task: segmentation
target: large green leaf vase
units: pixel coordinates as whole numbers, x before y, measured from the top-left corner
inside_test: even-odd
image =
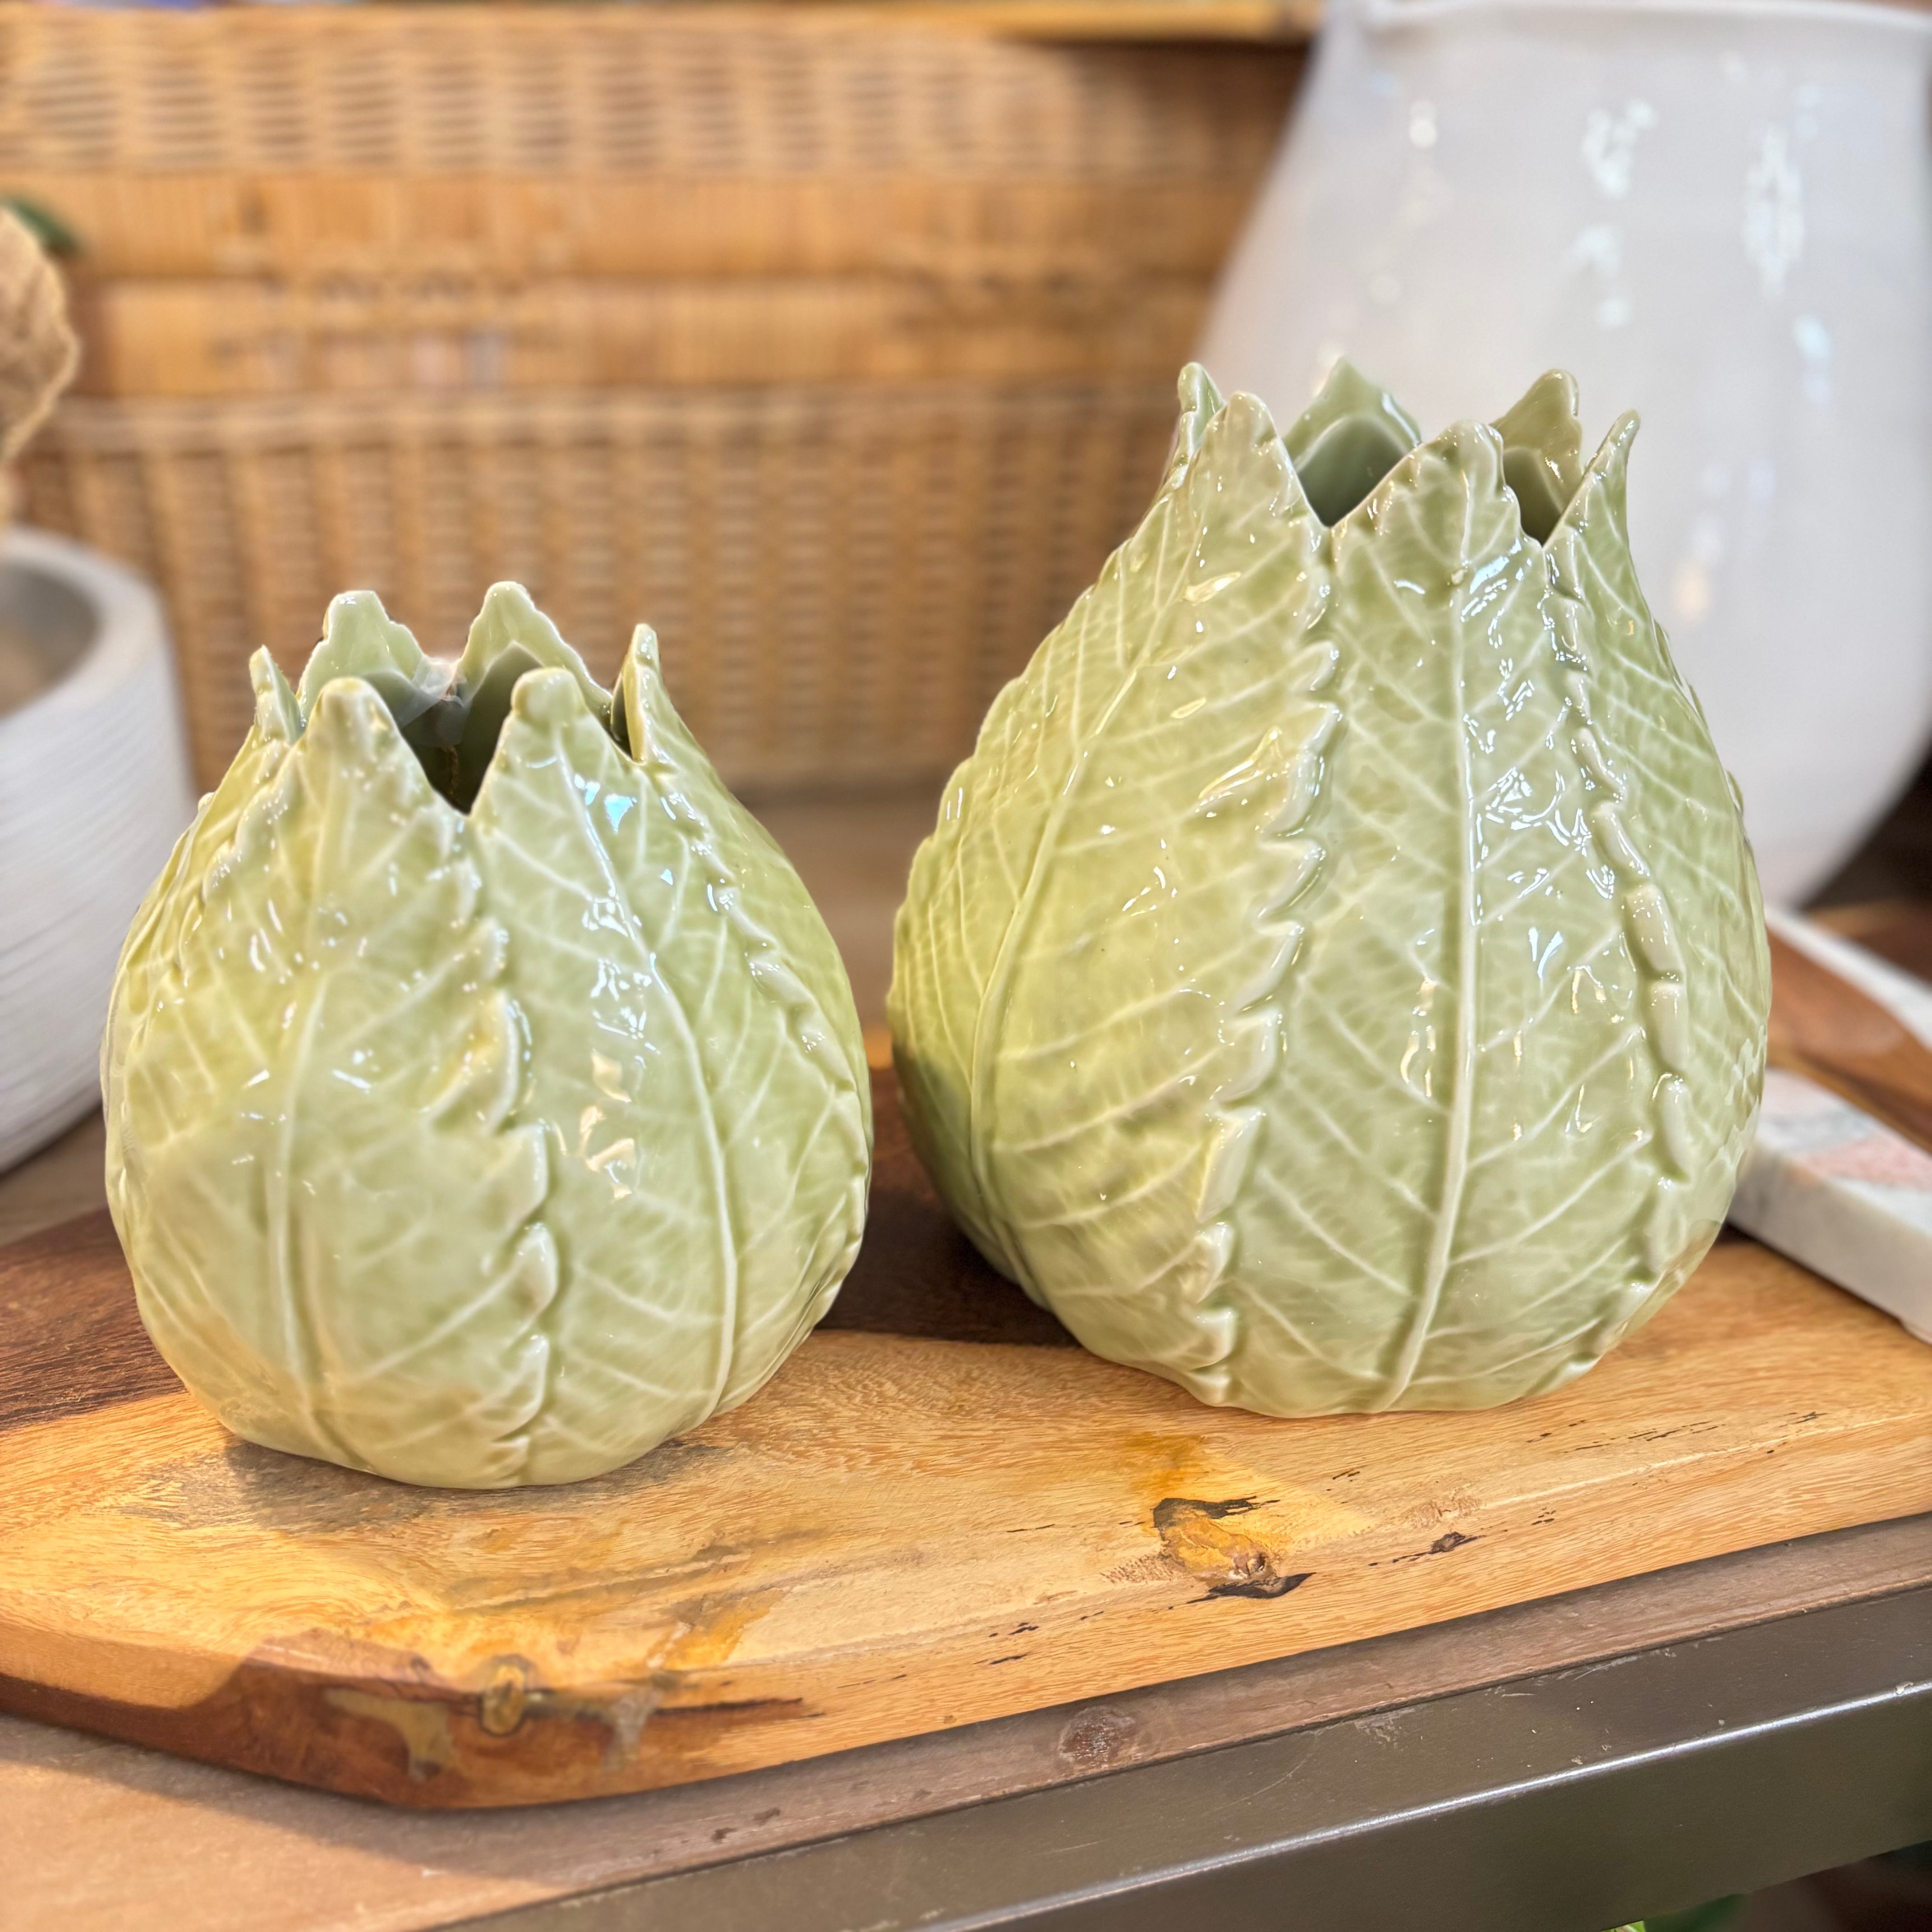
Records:
[[[1148,516],[992,708],[917,857],[897,927],[890,1011],[898,1076],[917,1145],[942,1194],[981,1251],[1099,1353],[1173,1378],[1204,1400],[1277,1414],[1488,1406],[1551,1388],[1586,1370],[1684,1282],[1721,1225],[1756,1114],[1764,1054],[1769,977],[1758,891],[1734,791],[1633,573],[1624,515],[1632,416],[1586,461],[1570,380],[1552,373],[1496,423],[1460,423],[1426,442],[1394,402],[1344,364],[1284,439],[1252,397],[1226,401],[1191,368],[1171,466]]]

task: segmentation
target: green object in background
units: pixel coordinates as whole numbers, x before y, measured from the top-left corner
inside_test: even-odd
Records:
[[[1747,1901],[1742,1895],[1718,1900],[1680,1912],[1651,1916],[1644,1923],[1647,1932],[1719,1932],[1740,1916]]]
[[[858,1248],[870,1167],[869,1086],[856,1011],[835,944],[792,867],[724,787],[670,705],[649,631],[638,632],[613,701],[518,586],[493,589],[455,667],[430,660],[366,592],[337,599],[297,695],[258,652],[254,728],[139,913],[122,957],[103,1054],[110,1200],[149,1334],[182,1379],[233,1431],[253,1441],[419,1484],[476,1487],[562,1481],[606,1472],[754,1393],[827,1307]]]
[[[1284,439],[1253,398],[1222,398],[1190,368],[1170,470],[1145,520],[993,707],[917,858],[896,928],[890,1011],[896,1060],[916,1142],[942,1193],[981,1250],[1098,1353],[1169,1376],[1205,1400],[1278,1414],[1487,1406],[1552,1388],[1586,1370],[1682,1283],[1722,1223],[1758,1102],[1769,989],[1760,904],[1733,790],[1637,586],[1626,542],[1625,469],[1636,419],[1627,415],[1586,464],[1570,379],[1549,374],[1496,424],[1458,424],[1425,444],[1390,400],[1346,364]]]
[[[12,212],[28,230],[49,255],[59,257],[70,256],[80,253],[80,243],[76,236],[59,217],[41,204],[24,197],[11,195],[0,195],[0,205]]]
[[[1655,1916],[1616,1928],[1612,1932],[1719,1932],[1741,1915],[1746,1901],[1742,1895],[1723,1898],[1679,1912]]]

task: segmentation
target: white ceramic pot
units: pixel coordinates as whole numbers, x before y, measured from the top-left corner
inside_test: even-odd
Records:
[[[0,1169],[30,1154],[98,1103],[98,1049],[113,970],[128,922],[194,810],[172,663],[159,600],[142,580],[84,548],[42,532],[14,529],[0,543]]]
[[[1593,434],[1632,405],[1646,420],[1631,471],[1632,541],[1643,583],[1740,785],[1767,895],[1797,900],[1846,856],[1908,777],[1932,728],[1932,167],[1927,134],[1932,18],[1899,7],[1660,0],[1335,0],[1304,101],[1220,291],[1202,353],[1217,382],[1257,392],[1283,416],[1298,412],[1336,356],[1345,353],[1426,425],[1499,413],[1546,367],[1574,371]]]

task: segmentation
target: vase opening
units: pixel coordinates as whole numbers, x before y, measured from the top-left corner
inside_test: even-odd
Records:
[[[1403,442],[1392,424],[1374,418],[1356,416],[1338,421],[1319,437],[1296,466],[1311,508],[1323,524],[1332,528],[1361,504],[1413,445]]]
[[[460,812],[467,814],[472,808],[494,757],[509,712],[516,685],[526,674],[549,668],[542,658],[519,644],[504,647],[473,682],[464,678],[458,665],[450,665],[450,680],[445,694],[413,718],[396,720],[434,789]],[[628,752],[621,706],[613,706],[600,719],[621,749]]]
[[[336,676],[356,676],[377,692],[436,791],[459,812],[471,811],[491,764],[520,680],[533,670],[563,670],[575,682],[586,708],[620,748],[630,752],[623,712],[518,584],[504,583],[491,587],[458,660],[425,656],[408,628],[390,619],[371,592],[346,592],[332,603],[322,639],[303,674],[298,704],[304,721],[323,685]]]

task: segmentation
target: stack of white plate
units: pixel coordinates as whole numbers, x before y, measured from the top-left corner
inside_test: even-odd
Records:
[[[98,1046],[118,950],[134,914],[194,809],[165,622],[157,596],[142,580],[83,548],[42,532],[15,529],[0,541],[0,1170],[34,1151],[97,1104]]]

